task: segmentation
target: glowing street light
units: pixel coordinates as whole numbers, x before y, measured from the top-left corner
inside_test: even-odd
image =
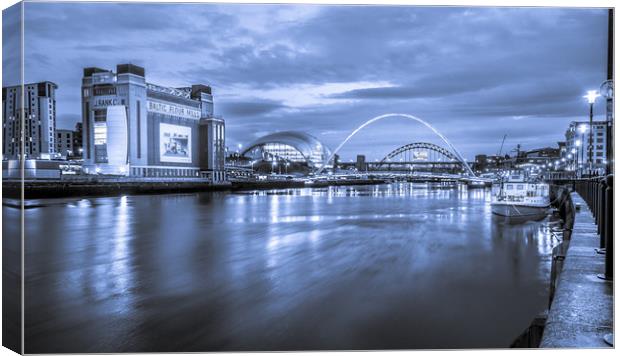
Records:
[[[586,98],[589,104],[594,104],[596,99],[596,98],[600,97],[600,94],[595,90],[589,90],[585,96],[583,97]]]
[[[586,124],[583,124],[578,127],[578,131],[583,135],[584,133],[588,131],[588,128]]]

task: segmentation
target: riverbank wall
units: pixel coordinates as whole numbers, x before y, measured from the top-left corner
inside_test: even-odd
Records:
[[[575,206],[572,198],[570,186],[552,184],[550,187],[550,195],[551,205],[554,210],[553,214],[560,220],[556,220],[557,224],[550,224],[550,232],[556,239],[559,243],[554,248],[552,252],[549,292],[549,308],[551,307],[557,287],[561,270],[571,236],[575,220]],[[545,309],[538,314],[532,321],[530,325],[517,337],[510,347],[513,348],[539,348],[543,339],[544,331],[549,315],[549,309]]]
[[[337,186],[354,185],[364,185],[383,184],[384,180],[370,179],[350,179],[326,180],[310,182],[299,180],[236,181],[217,184],[197,179],[158,180],[136,179],[85,179],[68,181],[58,180],[28,180],[23,182],[24,199],[66,198],[70,197],[105,196],[182,193],[213,191],[258,190]],[[3,180],[2,185],[3,198],[14,199],[21,199],[22,182],[18,180]]]
[[[61,198],[87,196],[109,196],[139,194],[152,194],[175,193],[191,192],[209,190],[223,190],[230,189],[230,184],[213,184],[202,181],[133,181],[114,180],[103,181],[88,180],[86,181],[73,181],[69,182],[61,181],[24,181],[23,186],[25,199],[36,199]],[[2,186],[3,198],[20,199],[22,186],[20,181],[3,181]]]

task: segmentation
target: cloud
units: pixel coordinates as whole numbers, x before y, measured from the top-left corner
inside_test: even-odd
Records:
[[[16,4],[2,11],[3,22],[2,27],[2,44],[3,86],[16,85],[20,83],[21,62],[21,29],[20,25],[21,15],[21,4]]]
[[[246,117],[255,117],[273,112],[274,111],[286,107],[280,102],[265,100],[248,101],[247,99],[242,101],[225,101],[217,105],[222,107],[221,111],[225,116]]]
[[[406,112],[429,120],[469,155],[494,149],[504,132],[513,132],[513,138],[527,144],[549,146],[562,138],[569,121],[585,117],[586,109],[581,93],[596,87],[606,78],[607,13],[606,9],[552,8],[364,6],[207,4],[51,3],[30,2],[26,4],[26,81],[52,80],[58,84],[58,109],[60,125],[71,126],[80,114],[80,90],[82,67],[93,66],[113,69],[120,62],[130,62],[145,66],[148,82],[178,87],[202,82],[213,86],[216,111],[226,119],[229,144],[252,142],[256,133],[291,129],[308,131],[333,147],[364,120],[388,112]],[[365,151],[388,151],[409,140],[433,140],[433,136],[411,123],[381,122],[345,148],[342,156],[352,157]],[[7,69],[20,63],[14,51],[15,41],[3,37],[3,64]],[[599,117],[604,110],[602,100],[594,109]],[[5,75],[4,85],[18,78]]]

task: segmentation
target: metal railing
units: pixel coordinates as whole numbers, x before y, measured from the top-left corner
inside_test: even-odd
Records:
[[[599,275],[600,278],[607,280],[613,280],[613,174],[606,176],[574,180],[574,186],[576,191],[584,200],[592,212],[600,239],[599,242],[599,248],[597,252],[605,254],[605,271],[604,275]]]

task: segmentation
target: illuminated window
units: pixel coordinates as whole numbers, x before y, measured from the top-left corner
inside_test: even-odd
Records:
[[[94,134],[95,156],[95,162],[100,163],[107,163],[107,126],[106,119],[107,109],[99,109],[94,111],[94,121],[93,128]]]
[[[107,126],[105,122],[95,122],[94,125],[94,144],[97,145],[105,145],[107,141]]]

